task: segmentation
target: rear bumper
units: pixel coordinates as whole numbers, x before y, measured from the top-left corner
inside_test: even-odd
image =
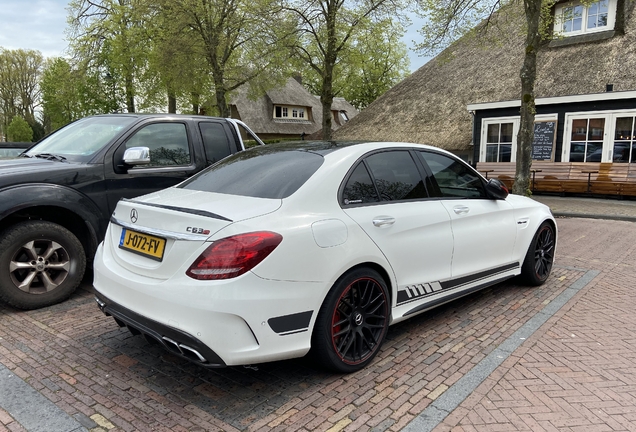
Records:
[[[196,338],[187,333],[142,316],[112,301],[100,293],[96,293],[95,299],[101,311],[107,316],[112,316],[120,327],[127,327],[133,335],[143,335],[146,340],[159,343],[166,349],[176,355],[205,367],[225,367],[226,365],[216,353]]]

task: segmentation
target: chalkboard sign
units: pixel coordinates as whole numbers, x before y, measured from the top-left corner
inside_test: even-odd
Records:
[[[554,141],[555,137],[556,121],[541,121],[539,122],[535,122],[534,127],[534,138],[532,148],[532,160],[553,160]]]

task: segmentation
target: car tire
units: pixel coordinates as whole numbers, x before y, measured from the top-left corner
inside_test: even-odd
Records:
[[[362,369],[371,362],[380,349],[386,335],[390,319],[390,299],[388,289],[384,280],[377,272],[369,268],[359,268],[345,274],[336,282],[328,294],[318,314],[312,337],[311,355],[323,366],[332,371],[344,373],[351,373]]]
[[[81,281],[86,267],[86,257],[82,245],[75,235],[65,228],[57,224],[45,221],[27,221],[10,227],[0,234],[0,299],[19,309],[35,309],[55,304],[66,299],[74,292]]]
[[[523,282],[529,285],[536,286],[542,285],[548,278],[550,274],[554,260],[555,244],[556,239],[554,226],[548,222],[544,222],[539,228],[535,234],[526,254],[521,270],[521,278]]]

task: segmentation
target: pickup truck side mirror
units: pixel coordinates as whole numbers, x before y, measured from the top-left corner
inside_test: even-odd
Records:
[[[123,160],[126,165],[146,165],[150,163],[150,151],[148,147],[132,147],[125,150]]]

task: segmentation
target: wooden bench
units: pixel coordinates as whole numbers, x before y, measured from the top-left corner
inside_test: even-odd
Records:
[[[479,172],[487,178],[496,178],[503,182],[510,190],[513,184],[516,170],[516,162],[479,162],[476,167]]]
[[[531,168],[531,182],[530,187],[533,192],[537,191],[546,192],[562,193],[566,192],[566,185],[569,180],[570,170],[570,163],[553,162],[543,161],[533,161]]]
[[[591,189],[592,181],[596,179],[598,175],[600,163],[570,162],[570,171],[567,184],[565,186],[565,192],[581,194],[586,193],[592,193]]]
[[[598,171],[591,181],[590,192],[595,194],[610,195],[621,195],[622,186],[628,181],[627,177],[629,166],[628,164],[599,163]]]
[[[531,168],[531,174],[530,185],[532,192],[543,192],[564,194],[588,194],[626,196],[636,196],[636,164],[616,163],[551,162],[545,161],[533,161]],[[477,170],[489,178],[499,178],[507,187],[512,188],[515,174],[516,164],[512,162],[504,163],[477,163]]]
[[[625,183],[621,183],[620,194],[626,196],[636,196],[636,164],[632,163],[633,164],[623,164],[628,166],[628,168]]]

